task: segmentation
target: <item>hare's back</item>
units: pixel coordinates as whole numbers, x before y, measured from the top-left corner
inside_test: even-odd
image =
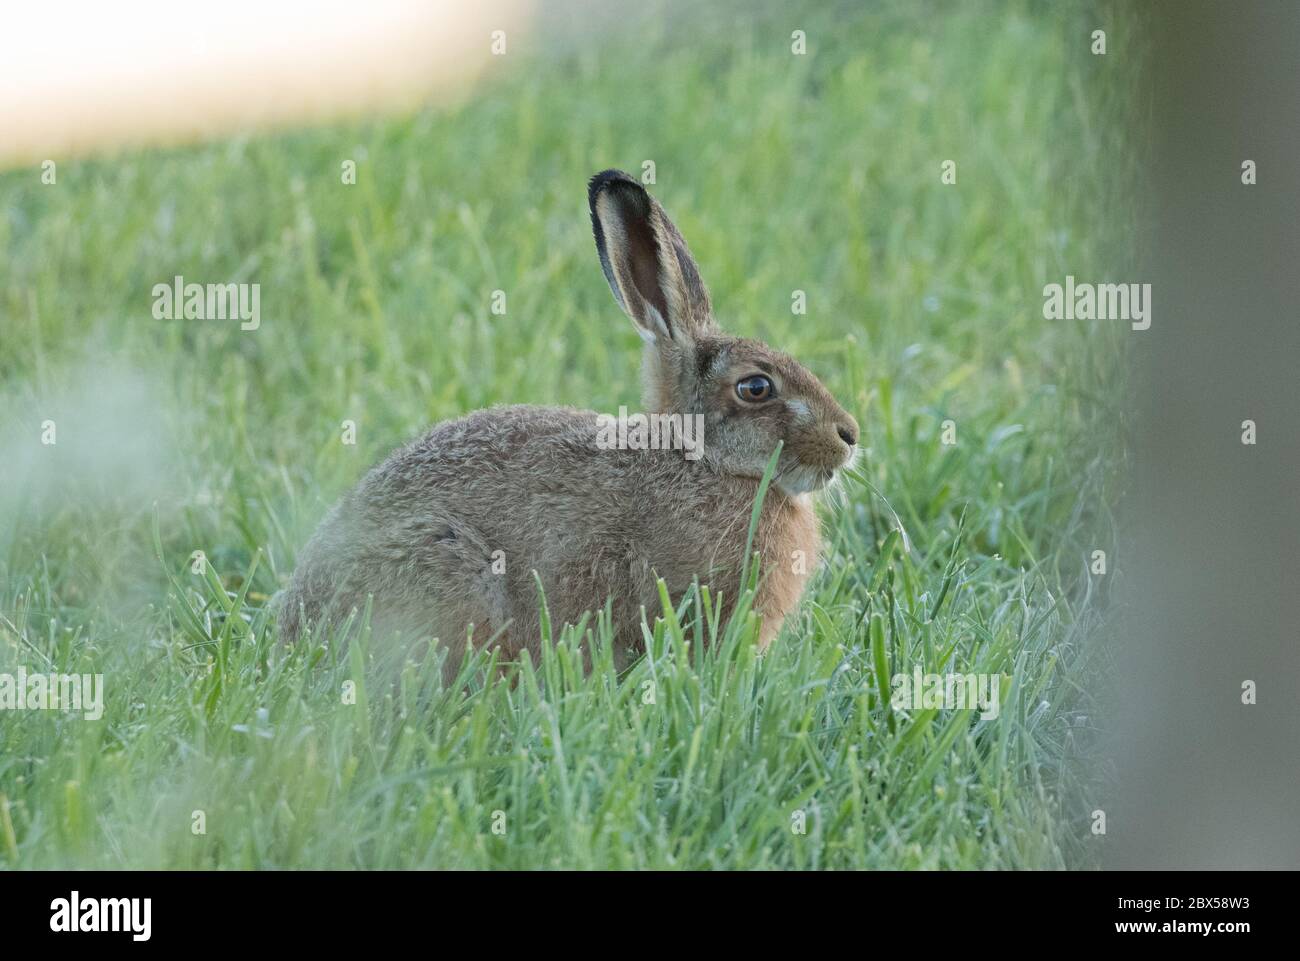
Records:
[[[485,533],[509,530],[622,525],[662,512],[697,514],[719,509],[718,499],[727,500],[716,475],[700,461],[687,460],[681,451],[624,449],[609,446],[597,413],[571,408],[515,406],[484,409],[436,426],[377,466],[358,487],[359,507],[408,515],[434,511],[476,523]]]
[[[568,407],[507,406],[479,410],[458,419],[441,423],[390,456],[366,477],[366,486],[376,494],[387,492],[395,495],[464,492],[498,492],[524,483],[533,478],[568,472],[575,465],[589,460],[596,449],[597,414]]]

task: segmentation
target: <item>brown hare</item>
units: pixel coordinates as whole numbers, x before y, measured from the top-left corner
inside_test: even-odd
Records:
[[[754,605],[763,618],[759,644],[766,647],[796,604],[819,553],[818,527],[810,497],[852,459],[859,426],[805,367],[757,341],[728,336],[716,325],[705,286],[683,238],[661,207],[633,177],[612,169],[590,179],[589,200],[597,253],[615,298],[644,338],[643,407],[677,428],[655,450],[608,443],[608,418],[586,410],[524,406],[489,408],[437,426],[372,469],[330,512],[303,551],[291,583],[277,601],[281,638],[293,642],[307,626],[327,626],[373,597],[372,624],[376,635],[400,633],[411,642],[436,637],[450,649],[446,667],[455,672],[471,629],[475,645],[493,639],[508,659],[539,649],[540,625],[538,579],[544,588],[550,617],[557,628],[609,603],[621,665],[642,648],[641,611],[659,611],[658,576],[676,599],[697,579],[722,592],[727,614],[741,581],[750,517],[761,479],[779,440],[783,446],[753,539],[762,574]],[[698,444],[682,444],[687,423],[703,425]]]

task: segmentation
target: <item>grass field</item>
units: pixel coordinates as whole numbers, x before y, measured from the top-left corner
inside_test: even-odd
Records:
[[[36,711],[0,713],[0,866],[171,868],[468,867],[978,868],[1091,866],[1099,855],[1088,817],[1105,782],[1093,748],[1104,659],[1087,636],[1104,615],[1107,579],[1088,573],[1090,551],[1112,548],[1122,325],[1043,321],[1042,285],[1094,273],[1124,254],[1124,32],[1112,19],[1107,56],[1091,56],[1087,40],[1102,14],[1070,4],[942,5],[902,3],[668,15],[653,6],[622,27],[574,39],[553,26],[536,46],[519,39],[492,79],[456,110],[59,165],[56,186],[23,169],[0,180],[0,668],[104,674],[104,719]],[[585,177],[610,165],[635,171],[654,160],[657,194],[692,245],[724,327],[777,344],[811,367],[861,423],[865,456],[839,499],[823,503],[826,563],[770,653],[755,658],[743,622],[712,626],[693,606],[649,613],[650,653],[622,677],[602,652],[590,677],[577,670],[571,630],[512,680],[441,688],[436,668],[411,665],[398,687],[366,685],[363,647],[278,649],[264,608],[324,510],[375,461],[434,422],[494,403],[571,404],[606,411],[638,406],[638,339],[604,285],[586,221]],[[889,707],[889,676],[913,669],[1005,674],[1001,716]],[[192,282],[260,282],[262,324],[153,319],[151,288],[180,274]],[[808,55],[791,55],[794,29],[807,31]],[[791,314],[794,290],[806,291],[807,315]],[[940,183],[946,159],[957,161],[957,184]],[[492,291],[506,291],[506,314],[490,312]],[[356,422],[356,445],[341,443],[342,421]],[[341,183],[342,161],[356,161],[356,184]]]

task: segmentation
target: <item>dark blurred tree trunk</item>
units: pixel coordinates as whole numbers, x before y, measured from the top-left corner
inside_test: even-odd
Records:
[[[1168,2],[1147,9],[1151,56],[1147,78],[1154,151],[1144,187],[1149,246],[1139,280],[1153,282],[1152,329],[1133,333],[1136,413],[1134,492],[1123,515],[1136,548],[1126,564],[1134,613],[1120,641],[1122,718],[1117,732],[1118,794],[1106,807],[1108,860],[1112,867],[1300,867],[1300,375],[1300,5],[1287,2]],[[1249,679],[1258,685],[1258,704],[1242,705],[1242,684]],[[1242,163],[1257,164],[1257,185],[1242,184]],[[1246,419],[1258,425],[1255,446],[1241,443]]]

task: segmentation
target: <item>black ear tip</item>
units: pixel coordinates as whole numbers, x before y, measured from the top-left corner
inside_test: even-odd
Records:
[[[624,182],[640,186],[636,179],[624,171],[612,168],[600,172],[591,177],[589,183],[589,191],[594,193],[612,182]]]
[[[597,198],[602,191],[612,187],[621,187],[625,185],[633,188],[633,195],[646,196],[644,189],[638,181],[626,172],[616,169],[608,169],[594,175],[590,180],[588,186],[588,194],[589,204],[594,215]]]

